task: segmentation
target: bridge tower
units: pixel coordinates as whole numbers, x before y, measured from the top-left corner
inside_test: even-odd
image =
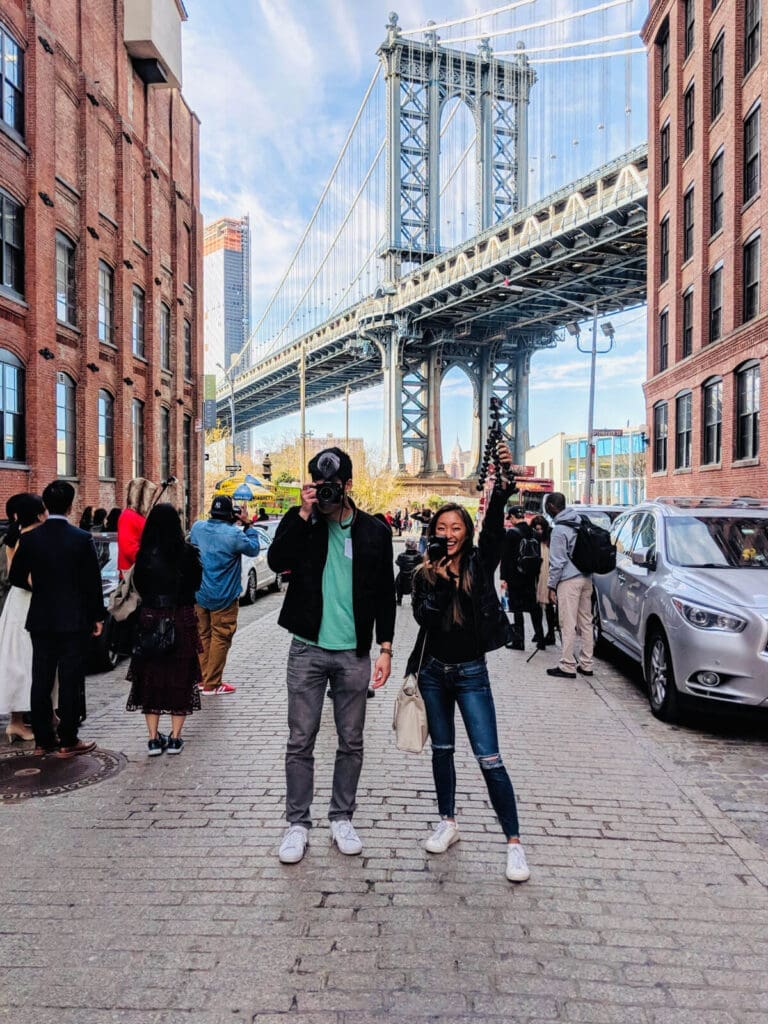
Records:
[[[486,39],[475,55],[441,46],[436,32],[427,32],[423,42],[401,36],[397,14],[391,13],[387,28],[387,37],[377,53],[385,70],[387,123],[387,242],[381,254],[385,264],[385,280],[390,286],[409,270],[440,255],[440,139],[442,111],[454,97],[466,104],[474,123],[476,163],[475,188],[476,222],[484,231],[526,206],[528,171],[528,108],[530,91],[536,78],[522,47],[514,61],[495,59]],[[444,476],[440,426],[440,389],[444,375],[454,366],[460,366],[472,382],[474,400],[473,463],[478,472],[491,395],[501,399],[504,420],[519,461],[523,461],[528,438],[527,392],[530,351],[542,341],[518,332],[515,337],[489,338],[487,328],[477,328],[456,339],[445,322],[427,317],[416,324],[400,317],[387,337],[376,331],[384,372],[385,398],[385,439],[391,469],[405,472],[405,446],[421,452],[421,477]]]

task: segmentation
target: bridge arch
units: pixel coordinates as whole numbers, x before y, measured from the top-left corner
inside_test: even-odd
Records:
[[[477,380],[469,367],[460,362],[453,362],[444,367],[441,377],[440,393],[441,420],[444,425],[443,438],[443,464],[448,475],[462,480],[474,472],[477,460],[475,449],[476,440],[475,411],[479,397]]]

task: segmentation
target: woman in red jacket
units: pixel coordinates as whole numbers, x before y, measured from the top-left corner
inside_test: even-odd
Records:
[[[146,518],[160,489],[160,485],[154,483],[144,478],[139,477],[131,480],[128,486],[126,500],[127,506],[119,516],[117,527],[118,553],[118,570],[122,573],[127,572],[135,562],[139,548]]]

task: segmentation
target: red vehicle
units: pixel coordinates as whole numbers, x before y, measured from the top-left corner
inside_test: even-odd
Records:
[[[545,495],[554,491],[554,481],[549,478],[539,478],[534,475],[536,467],[530,466],[516,466],[515,482],[518,492],[512,496],[508,507],[521,506],[525,512],[527,522],[535,516],[544,513],[543,503]]]

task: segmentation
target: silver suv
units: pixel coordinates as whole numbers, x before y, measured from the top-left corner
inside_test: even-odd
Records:
[[[657,499],[630,510],[615,519],[611,532],[618,552],[615,571],[594,578],[594,611],[595,639],[608,641],[642,664],[652,713],[662,720],[673,721],[679,716],[680,694],[707,700],[768,707],[768,504],[751,499]]]

